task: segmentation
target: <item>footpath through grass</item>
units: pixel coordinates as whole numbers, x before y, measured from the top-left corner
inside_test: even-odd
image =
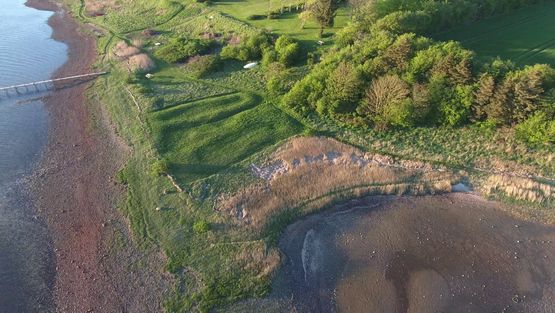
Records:
[[[555,2],[546,2],[521,9],[507,14],[484,20],[437,35],[435,39],[444,40],[454,40],[459,41],[467,48],[475,51],[478,56],[495,57],[499,56],[503,58],[510,59],[518,64],[525,65],[544,63],[555,65]]]

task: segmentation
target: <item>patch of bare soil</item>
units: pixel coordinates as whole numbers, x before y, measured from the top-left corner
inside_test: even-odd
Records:
[[[487,201],[470,194],[450,194],[439,196],[410,197],[375,196],[351,201],[324,213],[307,217],[290,226],[279,244],[286,257],[285,265],[277,278],[273,299],[290,300],[286,309],[295,312],[397,312],[401,313],[458,312],[486,313],[497,312],[552,312],[555,307],[555,227],[520,221],[504,213],[501,204]]]
[[[113,182],[113,176],[122,163],[126,149],[115,136],[101,105],[88,101],[84,95],[89,84],[82,83],[55,91],[45,102],[51,118],[48,143],[41,162],[41,167],[32,182],[38,208],[46,221],[54,243],[56,258],[56,274],[54,289],[56,309],[60,312],[154,312],[161,311],[161,300],[168,287],[163,270],[164,259],[156,247],[140,248],[133,242],[127,223],[116,207],[116,203],[124,190]],[[62,7],[48,1],[34,0],[28,4],[34,7],[57,12],[49,21],[54,30],[54,39],[68,43],[69,61],[54,75],[60,77],[90,72],[95,56],[95,40],[82,34],[79,26]]]

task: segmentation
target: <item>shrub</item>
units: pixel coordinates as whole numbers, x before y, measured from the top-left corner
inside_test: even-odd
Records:
[[[210,47],[210,42],[205,40],[195,39],[189,39],[181,37],[179,38],[175,38],[161,48],[155,52],[155,56],[169,63],[174,63],[183,61],[190,57],[200,54],[206,53]]]
[[[191,76],[197,78],[201,78],[217,70],[221,63],[219,56],[215,55],[205,55],[203,56],[198,56],[192,57],[189,61],[187,65],[187,69]]]
[[[278,62],[274,62],[266,66],[266,79],[267,83],[266,86],[268,91],[271,96],[279,96],[286,93],[291,87],[292,83],[290,80],[291,74],[290,70],[286,69],[284,65]]]
[[[247,20],[261,20],[267,18],[267,16],[266,15],[252,14],[254,15],[249,15],[247,18]]]
[[[518,139],[533,145],[543,145],[555,143],[555,114],[550,114],[547,112],[539,111],[520,124],[516,126],[516,135]]]
[[[260,33],[250,37],[248,37],[239,44],[240,45],[225,46],[220,53],[221,59],[234,59],[246,62],[246,61],[259,60],[262,56],[263,51],[271,47],[270,44],[270,38],[268,34],[264,33]]]
[[[210,229],[210,225],[207,221],[203,220],[198,220],[193,224],[193,228],[194,232],[198,234],[202,234],[208,232]]]
[[[274,62],[278,61],[278,56],[277,52],[273,49],[266,49],[265,51],[264,49],[262,60],[262,66],[267,67],[274,63]]]
[[[169,170],[168,162],[166,160],[162,159],[158,159],[153,163],[151,167],[151,171],[154,176],[159,176],[163,175],[168,174]]]
[[[285,36],[280,36],[276,41],[275,46],[275,50],[277,54],[279,61],[283,64],[287,66],[291,66],[295,62],[299,56],[300,52],[300,47],[298,43],[289,38]]]

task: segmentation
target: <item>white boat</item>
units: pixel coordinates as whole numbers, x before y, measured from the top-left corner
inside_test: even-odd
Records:
[[[247,69],[251,69],[257,66],[258,63],[256,62],[253,62],[249,63],[243,66],[245,67],[242,68]]]

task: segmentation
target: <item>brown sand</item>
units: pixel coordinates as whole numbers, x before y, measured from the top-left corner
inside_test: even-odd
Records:
[[[351,201],[328,212],[308,217],[290,226],[283,237],[280,247],[288,258],[275,286],[285,299],[291,297],[295,312],[397,312],[401,313],[456,312],[486,313],[497,312],[554,312],[555,308],[555,227],[523,222],[515,219],[498,210],[500,204],[486,201],[473,195],[452,194],[444,196],[411,197],[373,197]]]
[[[122,163],[124,149],[114,136],[101,105],[87,101],[84,94],[90,84],[85,83],[55,91],[45,102],[51,118],[48,143],[38,172],[33,182],[38,207],[46,220],[54,242],[56,257],[56,280],[54,286],[54,294],[57,312],[152,312],[161,311],[162,292],[167,288],[161,269],[163,262],[161,254],[154,249],[135,249],[125,220],[118,212],[115,205],[118,197],[122,195],[122,188],[114,183],[112,177]],[[68,44],[69,61],[53,75],[60,77],[90,72],[95,56],[95,40],[80,33],[80,27],[63,8],[47,1],[29,0],[28,6],[57,12],[49,21],[54,30],[54,39]]]

